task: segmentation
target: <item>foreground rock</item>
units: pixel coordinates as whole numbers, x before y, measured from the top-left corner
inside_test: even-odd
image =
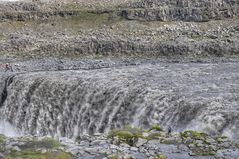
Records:
[[[64,138],[59,139],[59,141],[44,137],[30,137],[7,138],[1,135],[0,146],[0,154],[3,159],[11,159],[16,157],[20,159],[50,159],[48,158],[57,159],[96,159],[94,158],[103,159],[176,159],[174,158],[181,159],[211,159],[218,158],[230,159],[238,157],[239,153],[239,146],[225,137],[213,137],[203,133],[192,131],[186,131],[182,133],[178,133],[168,134],[155,125],[152,129],[145,131],[133,128],[128,128],[116,130],[107,135],[101,134],[96,134],[91,136],[85,135],[81,138],[74,141]]]
[[[73,159],[73,158],[72,154],[65,152],[65,149],[63,145],[59,142],[58,141],[51,138],[43,137],[30,137],[32,136],[24,137],[12,138],[8,138],[2,135],[0,135],[0,158],[7,159],[58,159]]]

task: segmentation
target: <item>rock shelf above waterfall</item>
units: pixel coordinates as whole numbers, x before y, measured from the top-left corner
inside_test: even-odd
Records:
[[[112,1],[100,0],[90,0],[86,1],[78,0],[74,0],[76,3],[45,3],[39,2],[25,2],[5,3],[1,2],[0,9],[0,55],[10,58],[15,58],[26,59],[47,57],[68,58],[72,59],[86,57],[117,57],[156,58],[163,58],[181,61],[185,58],[195,61],[205,58],[221,58],[224,60],[233,59],[238,61],[239,49],[238,43],[239,31],[239,14],[238,1],[232,0],[203,0],[199,1],[185,0],[170,1],[160,0],[140,0],[135,3],[129,3],[135,0],[116,0]],[[84,6],[89,4],[90,7]],[[125,4],[119,4],[120,2]]]

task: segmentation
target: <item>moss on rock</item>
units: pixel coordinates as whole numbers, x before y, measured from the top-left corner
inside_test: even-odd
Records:
[[[144,138],[142,134],[142,131],[141,130],[137,128],[133,128],[128,126],[123,129],[113,130],[108,134],[108,138],[112,138],[113,139],[117,138],[119,142],[119,143],[123,143],[122,142],[132,146],[135,144],[139,137],[140,138]]]
[[[36,151],[14,151],[12,152],[6,157],[3,159],[17,159],[15,158],[20,159],[71,159],[73,158],[71,154],[64,152],[59,151],[55,152],[49,152],[43,153]]]
[[[119,143],[123,143],[122,142],[132,146],[134,145],[137,139],[137,136],[136,136],[132,133],[130,131],[122,130],[118,130],[120,131],[115,131],[108,136],[111,138],[117,138]]]
[[[6,138],[4,135],[0,134],[0,144],[3,144],[5,142]]]
[[[184,138],[191,137],[189,138],[200,140],[204,140],[206,136],[209,136],[205,133],[200,132],[189,130],[187,131],[183,131],[185,132],[181,133],[181,137]]]
[[[32,137],[34,138],[26,138],[22,137],[24,138],[19,138],[19,141],[23,142],[25,144],[20,145],[19,148],[25,150],[32,150],[41,148],[48,149],[55,149],[60,147],[61,146],[60,142],[52,138],[48,137],[40,139],[36,138]]]
[[[60,142],[52,138],[48,137],[43,137],[45,138],[39,137],[20,137],[16,138],[6,139],[14,143],[14,145],[5,152],[4,153],[4,159],[72,159],[72,155],[69,153],[64,152],[63,149],[64,149]]]
[[[152,125],[148,131],[156,130],[157,131],[163,131],[163,130],[160,126],[156,125],[153,125],[153,127]]]
[[[162,154],[160,154],[158,155],[153,159],[167,159],[166,155]]]
[[[160,139],[158,138],[161,137],[161,134],[159,133],[153,133],[149,134],[146,138],[148,140]]]
[[[0,152],[4,152],[4,146],[6,141],[6,137],[4,135],[0,134]]]

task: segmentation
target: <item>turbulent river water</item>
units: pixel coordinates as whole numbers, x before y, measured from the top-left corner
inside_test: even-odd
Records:
[[[186,129],[200,130],[212,134],[222,134],[238,140],[239,130],[239,63],[217,63],[213,64],[187,63],[183,64],[167,63],[158,63],[154,64],[144,64],[136,66],[124,66],[108,68],[84,70],[47,71],[33,72],[11,73],[0,72],[0,96],[0,115],[2,121],[7,121],[24,132],[30,134],[60,136],[65,136],[73,139],[79,137],[83,134],[92,134],[96,132],[106,132],[114,128],[129,125],[137,127],[147,128],[151,125],[158,124],[165,128],[170,125],[174,131],[182,131]]]

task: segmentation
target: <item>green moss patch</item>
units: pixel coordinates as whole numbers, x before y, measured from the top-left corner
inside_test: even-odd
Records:
[[[204,148],[200,149],[198,148],[194,150],[192,150],[196,155],[201,156],[213,156],[217,153],[213,150],[209,149],[202,149]]]
[[[160,126],[156,125],[153,125],[153,127],[152,125],[148,131],[153,131],[151,130],[159,131],[163,131],[163,130]]]
[[[121,157],[118,155],[113,155],[108,157],[110,159],[119,159]]]
[[[160,139],[158,138],[161,137],[161,133],[153,133],[149,134],[146,138],[148,140]]]
[[[5,142],[6,138],[4,135],[0,134],[0,144],[3,144]]]
[[[41,148],[48,149],[55,149],[60,147],[61,145],[59,141],[55,140],[52,138],[44,138],[41,140],[39,140],[35,138],[22,138],[18,141],[23,141],[24,143],[24,144],[19,146],[20,149],[27,150],[37,149]]]
[[[4,39],[5,38],[3,34],[0,33],[0,41]]]
[[[191,137],[189,138],[200,140],[205,140],[205,137],[209,136],[205,133],[195,131],[189,130],[187,131],[183,131],[185,132],[181,133],[181,137],[184,138]]]
[[[164,154],[160,154],[156,156],[155,155],[154,159],[167,159],[167,158]]]
[[[183,140],[191,139],[193,141],[184,143],[187,144],[190,148],[190,150],[198,156],[214,156],[216,153],[215,149],[209,146],[205,146],[212,144],[206,140],[209,136],[207,134],[200,132],[189,130],[190,131],[186,131],[182,133],[181,132],[181,136]],[[194,145],[195,146],[190,146],[190,145]]]
[[[139,138],[143,138],[142,131],[139,129],[130,127],[126,127],[123,129],[112,130],[108,135],[108,138],[117,138],[119,143],[117,144],[124,143],[128,144],[132,146],[135,145],[135,144],[138,139]]]
[[[57,152],[51,152],[43,153],[35,151],[23,151],[19,152],[13,151],[15,152],[10,152],[12,153],[3,159],[72,159],[73,157],[68,153],[59,151]]]
[[[6,137],[4,135],[0,134],[0,152],[4,152],[4,148],[6,140]]]

